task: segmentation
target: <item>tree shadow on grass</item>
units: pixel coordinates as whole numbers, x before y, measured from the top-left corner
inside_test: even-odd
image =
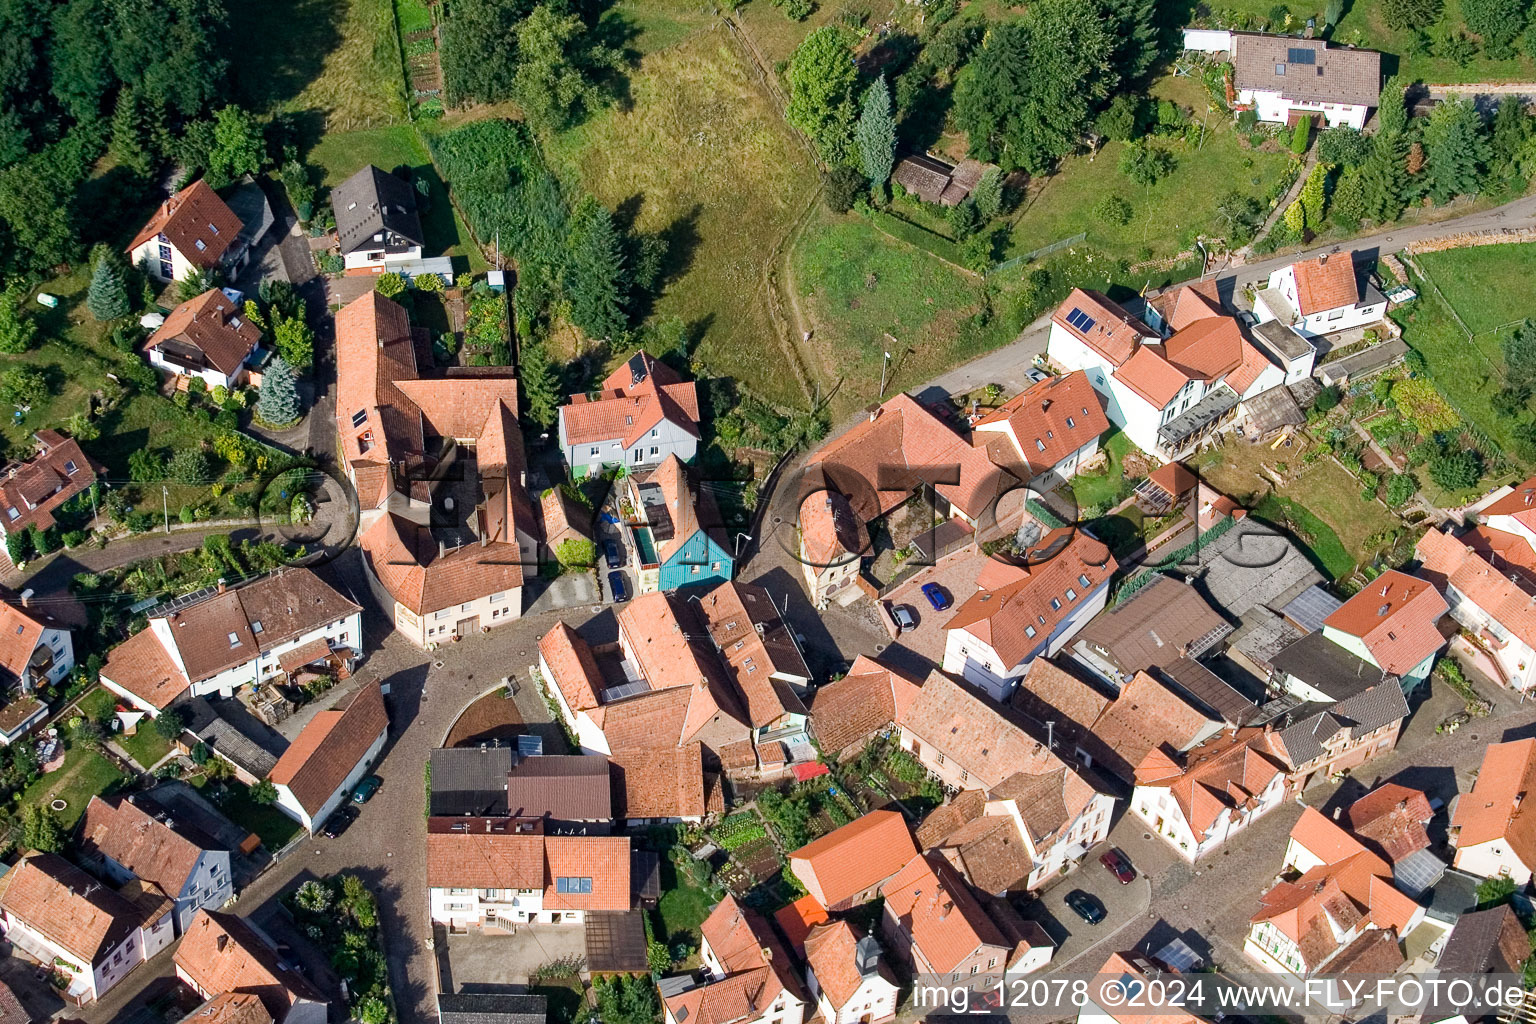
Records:
[[[597,18],[588,20],[591,26],[586,37],[592,45],[617,51],[622,58],[619,66],[602,70],[596,77],[596,82],[602,95],[609,97],[620,112],[627,113],[633,109],[634,104],[629,73],[640,65],[641,54],[632,44],[640,35],[639,26],[623,13],[610,9]]]
[[[242,105],[264,112],[298,96],[324,73],[327,59],[344,41],[339,27],[347,23],[349,0],[264,0],[258,3],[237,3],[230,7],[228,38],[239,42],[230,49],[233,57],[230,75],[234,96]]]

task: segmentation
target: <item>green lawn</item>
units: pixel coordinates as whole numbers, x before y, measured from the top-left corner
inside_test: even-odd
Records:
[[[691,942],[697,939],[699,927],[708,916],[712,907],[701,889],[688,886],[677,874],[675,866],[668,855],[662,854],[660,866],[661,894],[653,920],[658,926],[657,937],[670,943],[686,940]]]
[[[423,229],[427,237],[426,256],[447,255],[455,258],[456,268],[482,272],[489,266],[473,242],[471,235],[450,202],[447,190],[414,126],[403,124],[374,129],[328,134],[309,152],[308,160],[322,169],[324,185],[335,186],[369,163],[389,172],[402,165],[410,167],[416,176],[425,178],[429,184],[428,207],[422,214]]]
[[[147,771],[171,750],[171,743],[162,737],[155,728],[152,720],[144,718],[134,736],[129,736],[118,733],[112,733],[112,740],[132,757],[134,761]],[[109,719],[118,702],[117,697],[110,691],[101,686],[83,697],[77,707],[83,717],[94,720],[101,721]]]
[[[1103,472],[1093,475],[1080,473],[1071,479],[1071,488],[1080,511],[1096,505],[1108,509],[1130,494],[1136,481],[1124,478],[1123,461],[1126,455],[1135,449],[1133,442],[1118,428],[1113,428],[1102,440],[1100,448],[1110,456],[1108,464]]]
[[[63,799],[67,805],[57,816],[66,830],[71,829],[82,814],[92,795],[107,796],[126,778],[113,763],[85,744],[69,746],[62,766],[57,770],[41,777],[17,797],[19,807],[35,804],[46,807],[55,799]]]
[[[260,805],[251,800],[248,787],[232,780],[225,785],[229,796],[217,806],[231,821],[256,834],[270,851],[278,850],[294,837],[301,829],[300,824],[273,805]]]
[[[1355,567],[1356,561],[1345,548],[1336,532],[1307,508],[1292,499],[1271,493],[1252,511],[1255,517],[1290,530],[1309,552],[1313,559],[1332,580],[1348,575]]]
[[[1196,234],[1223,235],[1226,229],[1216,219],[1216,204],[1229,191],[1251,194],[1267,207],[1266,196],[1289,163],[1288,153],[1255,151],[1239,140],[1226,117],[1214,112],[1208,115],[1206,140],[1199,149],[1162,140],[1153,143],[1171,152],[1176,162],[1173,172],[1152,186],[1138,186],[1117,169],[1124,143],[1108,142],[1094,157],[1074,156],[1063,160],[1058,171],[1032,191],[1023,210],[1017,214],[1009,242],[1009,255],[1027,252],[1086,230],[1088,244],[1134,261],[1142,252],[1155,257],[1167,256],[1190,245]],[[1203,113],[1207,96],[1193,79],[1161,79],[1152,91]],[[1129,203],[1133,212],[1127,224],[1117,225],[1099,215],[1098,206],[1107,195],[1118,195]]]
[[[1417,257],[1423,267],[1472,332],[1477,335],[1536,316],[1536,297],[1531,290],[1531,282],[1536,279],[1536,243],[1472,247],[1427,254]],[[1497,351],[1496,342],[1481,347]]]
[[[404,75],[391,0],[261,0],[230,5],[230,40],[238,44],[229,47],[236,99],[261,112],[287,112],[297,116],[303,129],[313,138],[323,131],[347,131],[406,119]]]
[[[766,302],[766,273],[776,262],[774,253],[814,195],[818,178],[808,155],[773,106],[726,30],[685,3],[647,5],[656,14],[634,22],[640,33],[632,45],[656,46],[628,76],[629,103],[611,105],[546,145],[546,159],[566,185],[590,193],[643,231],[663,233],[669,242],[668,280],[654,308],[654,316],[677,316],[687,326],[699,376],[730,376],[771,401],[804,406],[808,402],[775,335]],[[551,349],[564,359],[575,355],[575,338],[563,330],[551,339]],[[638,8],[620,7],[619,18]]]
[[[1478,335],[1471,343],[1433,295],[1425,294],[1421,282],[1419,299],[1389,314],[1402,327],[1404,341],[1423,355],[1428,365],[1428,375],[1438,389],[1460,414],[1493,438],[1512,459],[1511,421],[1496,414],[1489,400],[1504,386],[1503,365],[1495,334]]]

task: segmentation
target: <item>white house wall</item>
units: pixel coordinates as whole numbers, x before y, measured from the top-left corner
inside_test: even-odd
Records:
[[[1502,649],[1494,649],[1490,643],[1486,650],[1500,665],[1515,688],[1523,692],[1529,690],[1536,682],[1536,651],[1478,605],[1463,595],[1456,587],[1448,585],[1444,590],[1452,618],[1471,633],[1477,634],[1486,631],[1506,643]]]
[[[300,803],[287,785],[277,785],[278,796],[276,806],[301,824],[312,834],[341,804],[350,799],[350,793],[369,771],[383,746],[387,735],[387,726],[373,742],[363,756],[349,772],[342,783],[321,806],[312,817]]]
[[[691,462],[696,455],[698,439],[675,423],[664,419],[628,448],[624,448],[621,437],[581,444],[570,444],[566,439],[565,412],[570,406],[562,406],[560,414],[560,436],[568,464],[576,476],[611,465],[623,465],[631,469],[643,468],[658,465],[670,455],[676,455],[682,462]]]
[[[1238,101],[1242,104],[1252,104],[1260,121],[1287,123],[1291,112],[1313,115],[1315,121],[1320,116],[1326,123],[1327,127],[1347,126],[1358,130],[1363,128],[1368,107],[1350,104],[1309,103],[1293,101],[1273,92],[1245,89],[1238,92]]]
[[[1511,850],[1507,841],[1502,837],[1488,842],[1458,848],[1452,864],[1458,869],[1482,878],[1492,878],[1505,873],[1520,886],[1524,886],[1532,877],[1531,867],[1524,864]]]
[[[419,246],[414,246],[402,252],[386,254],[380,249],[371,250],[361,249],[344,255],[344,270],[349,271],[363,271],[377,274],[381,274],[394,269],[401,264],[420,261],[423,257],[423,249]]]

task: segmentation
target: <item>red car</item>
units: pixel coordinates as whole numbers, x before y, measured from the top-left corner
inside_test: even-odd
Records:
[[[1100,863],[1117,878],[1121,884],[1130,884],[1137,876],[1136,871],[1127,857],[1117,848],[1111,848],[1100,857]]]

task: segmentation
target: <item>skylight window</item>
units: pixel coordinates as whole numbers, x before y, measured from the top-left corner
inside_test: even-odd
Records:
[[[354,427],[359,427],[367,420],[368,414],[366,409],[361,409],[353,413],[351,421]]]
[[[206,248],[206,246],[202,239],[198,239],[194,241],[195,248],[199,251],[204,251]]]
[[[259,635],[264,631],[264,626],[260,620],[256,620],[251,623],[252,634]]]
[[[241,646],[242,642],[234,631],[228,634],[229,647],[234,648]]]

